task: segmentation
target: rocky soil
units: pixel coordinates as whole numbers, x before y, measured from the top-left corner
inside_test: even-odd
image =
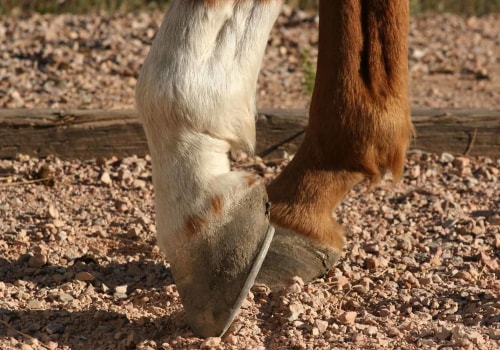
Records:
[[[414,151],[409,154],[403,180],[395,185],[389,176],[371,192],[362,183],[353,190],[334,214],[347,230],[347,245],[341,261],[325,278],[306,285],[296,278],[283,293],[270,293],[265,287],[254,287],[234,325],[224,338],[198,339],[184,323],[182,306],[168,265],[156,245],[150,159],[137,157],[81,160],[36,159],[21,155],[11,160],[0,160],[0,349],[402,349],[498,349],[500,345],[500,211],[499,160],[485,156],[472,158],[444,153],[440,155]],[[26,18],[0,18],[0,108],[132,108],[136,75],[162,15],[158,14],[139,15],[47,16],[33,15]],[[412,102],[414,107],[449,107],[500,108],[500,15],[466,19],[451,15],[435,16],[412,17],[409,54],[412,83]],[[304,83],[308,62],[313,63],[317,53],[316,17],[285,9],[272,35],[259,82],[258,101],[260,107],[289,108],[306,107],[309,99]],[[286,165],[286,157],[282,160],[246,158],[234,163],[235,167],[248,169],[269,181]]]
[[[163,15],[143,13],[139,15],[130,14],[77,16],[73,15],[33,15],[26,18],[0,17],[0,108],[133,108],[136,78]],[[500,108],[500,13],[478,18],[464,18],[453,15],[429,15],[412,17],[410,25],[410,45],[409,54],[412,104],[416,107]],[[317,16],[285,8],[271,35],[259,80],[257,98],[259,106],[275,108],[304,108],[309,102],[307,83],[312,76],[310,66],[314,66],[317,55]]]

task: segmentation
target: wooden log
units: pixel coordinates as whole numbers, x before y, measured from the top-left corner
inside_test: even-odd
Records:
[[[40,109],[2,109],[0,113],[0,158],[13,158],[19,153],[39,157],[45,157],[52,154],[64,159],[78,158],[87,159],[97,157],[124,156],[133,155],[144,156],[148,151],[146,139],[135,110],[62,110]],[[437,153],[448,152],[455,154],[482,155],[496,158],[500,156],[500,110],[448,109],[414,109],[411,114],[416,129],[417,137],[412,143],[411,148]],[[302,140],[307,123],[307,113],[306,109],[296,110],[261,109],[257,121],[257,154],[264,156],[275,156],[284,151],[294,153]]]

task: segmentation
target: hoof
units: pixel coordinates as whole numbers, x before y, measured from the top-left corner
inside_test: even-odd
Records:
[[[260,284],[265,284],[274,291],[284,288],[288,285],[293,277],[298,276],[302,278],[306,283],[323,276],[332,268],[341,256],[341,251],[331,248],[292,231],[277,227],[273,240],[261,269],[257,277],[256,282]]]
[[[203,337],[221,336],[225,333],[238,313],[241,305],[250,290],[261,267],[273,237],[274,229],[269,223],[269,205],[265,189],[262,183],[254,186],[244,198],[225,215],[224,221],[216,221],[209,223],[205,229],[192,239],[188,239],[182,250],[177,252],[177,256],[172,262],[172,273],[184,306],[186,317],[186,321],[196,335]]]

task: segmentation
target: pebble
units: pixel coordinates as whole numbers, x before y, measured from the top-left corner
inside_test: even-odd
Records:
[[[135,188],[142,189],[146,187],[147,183],[146,181],[139,179],[135,179],[133,182],[133,187]]]
[[[64,241],[66,240],[68,236],[66,232],[62,231],[56,234],[56,237],[58,241]]]
[[[454,277],[457,278],[462,279],[462,280],[470,282],[474,280],[474,279],[471,274],[471,273],[465,270],[462,270],[455,274]]]
[[[302,287],[298,284],[297,283],[293,283],[286,288],[286,292],[289,293],[293,294],[300,293],[302,291]]]
[[[87,282],[93,281],[95,278],[91,273],[84,271],[80,272],[79,272],[75,275],[75,279],[80,281]]]
[[[43,309],[43,303],[38,300],[32,300],[30,301],[29,301],[26,307],[29,309],[34,310],[38,310]]]
[[[344,325],[350,324],[354,324],[357,316],[357,313],[352,311],[348,311],[341,314],[338,319],[341,324],[346,324]]]
[[[290,316],[288,318],[289,321],[297,320],[299,316],[300,315],[304,313],[305,309],[303,305],[301,303],[297,302],[294,302],[289,305]]]
[[[127,237],[130,238],[134,239],[140,237],[140,233],[141,231],[139,227],[131,227],[127,232]]]
[[[457,157],[452,161],[454,166],[459,169],[461,170],[469,166],[470,164],[470,159],[466,157],[460,157],[462,156],[458,157]]]
[[[58,219],[59,217],[59,213],[56,207],[52,204],[50,204],[48,210],[48,214],[47,216],[52,219]]]
[[[61,302],[66,302],[64,303],[72,302],[74,299],[75,298],[71,295],[67,293],[63,292],[59,293],[58,297]]]
[[[445,152],[443,152],[439,158],[440,162],[445,163],[449,163],[453,162],[455,158],[452,154]]]
[[[126,285],[120,285],[115,287],[115,293],[117,293],[126,294],[127,292],[128,286]]]
[[[327,330],[329,323],[326,321],[320,319],[316,319],[315,322],[315,324],[320,334],[322,334]]]
[[[57,228],[60,228],[64,226],[65,224],[65,222],[59,219],[56,219],[52,221],[53,225]]]
[[[373,270],[371,269],[376,269],[380,267],[380,262],[377,258],[373,257],[370,257],[365,260],[365,267],[368,269]]]
[[[364,331],[365,334],[371,336],[375,336],[379,332],[377,327],[373,326],[368,326]]]
[[[65,327],[63,324],[56,322],[52,322],[48,324],[44,329],[49,335],[54,334],[60,334],[64,333]]]
[[[232,345],[237,345],[238,343],[238,337],[232,334],[226,335],[225,342]]]
[[[29,266],[34,268],[38,268],[42,267],[47,264],[47,259],[46,255],[42,254],[35,254],[29,258],[28,263]]]
[[[107,185],[109,185],[113,182],[112,181],[110,174],[108,172],[104,172],[101,174],[100,181],[103,183]]]
[[[218,347],[221,345],[221,341],[222,341],[220,337],[208,337],[201,345],[201,349],[209,349],[213,348]]]
[[[387,335],[390,337],[398,337],[401,333],[401,331],[397,328],[393,326],[392,326],[387,329]]]
[[[335,289],[338,290],[342,290],[345,288],[343,287],[349,286],[350,282],[348,278],[344,276],[337,276],[339,277],[335,277],[331,278],[331,282],[332,282]]]

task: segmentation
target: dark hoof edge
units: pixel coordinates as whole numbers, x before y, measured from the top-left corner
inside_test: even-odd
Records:
[[[273,240],[261,269],[256,280],[257,283],[267,285],[271,290],[276,291],[287,287],[293,277],[298,276],[302,278],[306,283],[326,275],[339,259],[341,255],[341,251],[331,248],[292,231],[277,227]]]
[[[186,317],[186,321],[196,335],[203,337],[222,336],[227,330],[237,315],[243,302],[252,286],[260,269],[273,238],[274,229],[269,223],[269,205],[265,188],[262,184],[256,184],[243,199],[226,214],[224,223],[214,222],[208,224],[208,228],[186,243],[184,252],[178,252],[177,257],[172,263],[172,273],[184,306]]]

